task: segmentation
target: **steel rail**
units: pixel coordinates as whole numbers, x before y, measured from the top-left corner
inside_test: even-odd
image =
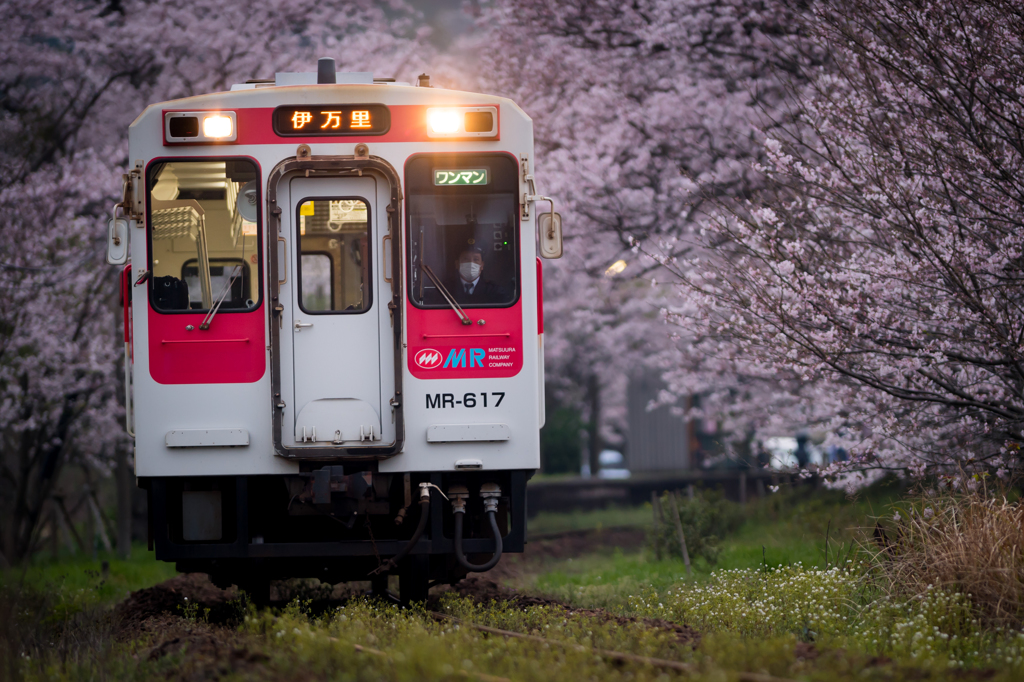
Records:
[[[509,678],[491,675],[473,671],[459,670],[456,674],[463,676],[477,679],[483,682],[514,682]],[[379,657],[390,659],[390,654],[384,651],[369,647],[353,643],[352,645],[355,651],[361,653],[365,653]],[[333,643],[342,642],[337,638],[329,636],[326,638]]]

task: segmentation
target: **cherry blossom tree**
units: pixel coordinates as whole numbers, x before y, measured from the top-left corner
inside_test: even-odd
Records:
[[[1024,163],[1024,4],[1010,0],[978,0],[973,2],[856,0],[817,4],[807,27],[833,58],[827,69],[807,74],[810,87],[792,100],[794,122],[768,131],[765,189],[749,201],[718,204],[703,224],[700,254],[674,259],[671,243],[639,245],[685,283],[679,308],[669,316],[703,341],[694,346],[727,368],[743,367],[811,387],[804,396],[792,391],[786,396],[836,429],[845,425],[856,468],[886,468],[922,474],[960,466],[999,469],[1018,465],[1024,413],[1024,228],[1024,188],[1021,170]]]
[[[63,3],[29,0],[2,3],[5,26],[0,48],[0,320],[0,556],[17,562],[31,553],[43,508],[64,466],[73,461],[104,472],[116,448],[125,446],[117,371],[121,351],[115,270],[103,262],[105,219],[119,189],[121,169],[127,164],[127,124],[151,102],[225,89],[246,79],[272,76],[275,71],[311,70],[318,56],[334,56],[340,68],[414,77],[430,54],[413,13],[399,1],[378,4],[367,0],[273,0],[261,3],[224,3],[208,1],[80,0]]]
[[[686,366],[675,385],[679,391],[730,394],[745,378],[721,375],[721,367],[690,351],[693,335],[668,328],[662,310],[681,305],[661,264],[631,251],[632,239],[661,244],[675,258],[685,257],[699,246],[696,236],[704,209],[718,197],[746,197],[763,185],[763,178],[753,164],[764,156],[760,132],[783,120],[785,95],[804,77],[802,68],[822,62],[824,51],[805,40],[797,9],[772,0],[643,0],[633,3],[508,0],[480,18],[484,36],[464,49],[475,56],[476,82],[463,71],[468,86],[509,95],[534,118],[537,141],[536,169],[541,191],[558,198],[565,225],[566,247],[562,261],[545,263],[548,377],[588,415],[603,403],[605,414],[588,417],[624,431],[625,378],[644,364],[665,371]],[[763,413],[733,411],[740,434]],[[594,468],[600,439],[591,433],[591,457]],[[706,400],[707,406],[735,404],[730,401]],[[615,437],[614,428],[605,428],[605,437]]]

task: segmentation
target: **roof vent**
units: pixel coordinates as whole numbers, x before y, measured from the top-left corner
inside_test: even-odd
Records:
[[[336,84],[336,67],[334,58],[320,58],[318,61],[317,84]]]

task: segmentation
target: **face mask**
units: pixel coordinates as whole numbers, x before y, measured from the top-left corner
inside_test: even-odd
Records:
[[[473,262],[464,262],[460,264],[459,270],[463,279],[470,283],[479,277],[481,270],[481,265]]]

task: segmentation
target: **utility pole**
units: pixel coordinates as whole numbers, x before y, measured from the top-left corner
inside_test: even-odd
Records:
[[[651,496],[653,516],[653,530],[656,558],[659,562],[662,558],[661,543],[660,525],[662,518],[662,514],[661,510],[660,497],[656,491],[652,491]]]
[[[688,577],[692,575],[692,571],[688,551],[679,513],[677,498],[675,491],[669,491],[669,499],[672,516],[680,544],[683,559]]]

